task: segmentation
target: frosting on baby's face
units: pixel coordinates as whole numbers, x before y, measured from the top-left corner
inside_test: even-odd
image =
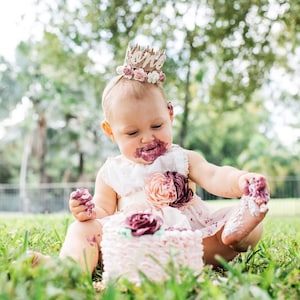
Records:
[[[164,142],[159,140],[154,140],[152,143],[143,147],[137,148],[135,152],[135,156],[136,158],[140,158],[149,163],[153,162],[154,161],[160,156],[166,153],[167,149],[167,143]]]
[[[166,153],[172,144],[172,129],[173,111],[166,101],[161,91],[158,87],[152,85],[142,91],[137,95],[131,91],[118,94],[116,98],[111,102],[110,111],[108,122],[106,127],[110,127],[105,131],[118,146],[121,153],[127,158],[135,163],[144,164],[151,164],[159,157]]]

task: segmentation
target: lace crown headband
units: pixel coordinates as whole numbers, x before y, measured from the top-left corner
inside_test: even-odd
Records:
[[[121,75],[125,78],[135,80],[142,82],[148,82],[154,84],[165,81],[166,77],[162,70],[163,65],[166,58],[165,51],[156,51],[148,47],[143,49],[138,45],[131,47],[129,45],[126,52],[125,61],[123,66],[117,67],[117,74]]]

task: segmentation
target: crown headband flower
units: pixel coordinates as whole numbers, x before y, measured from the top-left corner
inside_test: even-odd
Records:
[[[138,45],[131,47],[129,45],[126,52],[125,61],[123,66],[117,67],[117,74],[121,75],[125,78],[135,80],[142,82],[148,82],[154,84],[165,81],[167,76],[161,71],[162,67],[166,58],[165,51],[155,51],[148,47],[143,49]]]

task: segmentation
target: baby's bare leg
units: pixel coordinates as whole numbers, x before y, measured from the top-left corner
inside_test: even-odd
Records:
[[[246,236],[242,239],[236,243],[228,245],[224,244],[222,236],[223,228],[213,236],[209,237],[203,239],[204,255],[204,261],[206,264],[210,264],[214,266],[220,266],[220,263],[216,259],[216,254],[228,261],[232,260],[235,257],[241,252],[246,252],[249,248],[254,248],[259,241],[262,234],[263,228],[262,223],[260,223]]]
[[[229,261],[233,259],[238,253],[238,252],[223,243],[221,239],[222,230],[218,231],[214,236],[207,237],[203,239],[204,261],[205,264],[213,265],[215,267],[220,266],[220,264],[216,259],[216,255],[222,256],[225,260]]]
[[[231,217],[225,225],[222,235],[222,240],[225,245],[230,245],[234,247],[242,247],[243,244],[250,246],[256,245],[259,240],[262,233],[262,221],[267,213],[268,209],[264,210],[256,215],[252,214],[248,207],[242,202],[239,207],[236,211],[234,211]]]
[[[69,257],[73,258],[74,260],[79,262],[83,269],[91,274],[96,267],[99,261],[99,257],[100,253],[99,245],[101,238],[102,227],[101,227],[100,223],[95,220],[89,220],[91,221],[79,222],[77,221],[71,224],[69,228],[64,242],[61,249],[59,257],[63,259]]]

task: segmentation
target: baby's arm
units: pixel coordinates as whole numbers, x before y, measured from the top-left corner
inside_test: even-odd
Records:
[[[244,191],[245,187],[250,180],[254,178],[265,178],[261,175],[256,173],[249,173],[249,172],[240,170],[230,166],[218,166],[208,162],[198,153],[193,151],[187,151],[188,155],[189,163],[189,178],[196,183],[209,192],[217,196],[228,198],[232,198],[241,197]],[[268,188],[266,183],[267,190]]]
[[[94,208],[90,205],[91,209],[88,209],[86,204],[79,199],[72,197],[72,192],[69,203],[69,207],[74,217],[79,221],[85,221],[97,218],[102,218],[115,212],[117,202],[117,198],[116,194],[112,188],[105,183],[99,173],[98,174],[96,179],[94,196],[92,202],[94,204]]]
[[[116,212],[117,202],[117,195],[115,191],[108,185],[106,184],[100,174],[100,172],[98,172],[95,184],[95,190],[94,194],[93,201],[95,204],[95,208],[96,214],[95,218],[102,218],[106,216],[111,215]]]

